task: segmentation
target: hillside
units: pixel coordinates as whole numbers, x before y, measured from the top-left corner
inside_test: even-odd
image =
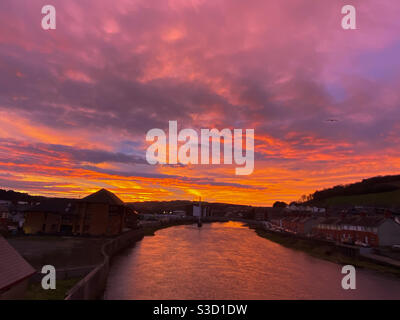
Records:
[[[327,207],[342,206],[357,206],[355,205],[366,206],[393,207],[400,207],[400,175],[395,175],[391,176],[382,176],[365,179],[360,182],[358,182],[346,185],[341,185],[318,191],[306,197],[308,201],[304,201],[303,204]]]
[[[373,193],[360,195],[348,196],[344,196],[334,197],[319,201],[313,201],[311,204],[322,207],[351,206],[372,206],[392,208],[400,208],[400,190],[396,190],[396,191],[380,193]]]
[[[10,190],[6,190],[0,189],[0,200],[5,200],[14,202],[23,201],[29,202],[38,201],[39,201],[46,198],[45,197],[39,196],[32,196],[27,193],[15,192],[17,191]]]

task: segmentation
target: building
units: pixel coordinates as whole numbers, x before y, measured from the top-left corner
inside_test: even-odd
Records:
[[[179,216],[186,216],[186,211],[184,210],[175,210],[171,213],[174,215]]]
[[[193,205],[192,212],[193,217],[208,217],[212,215],[211,207],[203,205],[199,204],[200,205]]]
[[[8,219],[10,216],[9,204],[0,204],[0,219]]]
[[[132,208],[128,207],[127,212],[125,218],[125,226],[126,228],[135,229],[138,227],[138,217],[139,213]]]
[[[254,211],[254,220],[260,221],[264,221],[268,219],[268,217],[267,208],[259,207],[257,207],[253,209]]]
[[[26,234],[38,234],[36,233],[53,234],[61,233],[68,234],[72,234],[73,229],[76,219],[76,200],[70,199],[48,199],[37,205],[30,208],[25,211],[25,221],[23,225],[23,229]]]
[[[22,229],[24,221],[25,210],[30,207],[30,203],[20,201],[13,203],[10,201],[0,201],[0,224],[3,229],[7,230],[7,232],[17,232]]]
[[[102,189],[80,200],[68,199],[49,199],[44,201],[40,204],[29,209],[25,213],[25,222],[23,227],[25,234],[35,234],[39,233],[50,234],[63,234],[78,235],[101,236],[114,236],[122,233],[125,227],[133,228],[137,228],[137,214],[120,199],[114,194],[105,189]]]
[[[124,202],[111,192],[105,189],[102,189],[82,199],[77,202],[77,218],[73,232],[76,234],[98,236],[104,235],[109,236],[114,236],[120,234],[125,227],[125,219],[128,214],[132,214],[133,210],[124,204]]]
[[[302,217],[297,221],[296,228],[298,233],[301,234],[307,235],[311,235],[314,227],[318,224],[318,219],[314,217]]]
[[[19,299],[23,298],[29,281],[29,278],[36,272],[32,266],[26,261],[22,257],[4,238],[0,236],[0,300],[4,300]]]
[[[363,243],[374,247],[381,246],[390,246],[396,244],[400,244],[400,224],[395,221],[394,219],[387,215],[375,216],[370,216],[360,215],[358,216],[348,216],[332,218],[333,217],[327,218],[320,222],[313,230],[314,234],[330,240],[347,243]]]
[[[273,224],[287,231],[304,235],[312,235],[314,228],[318,223],[318,218],[308,215],[291,215],[284,217],[280,218],[278,217],[270,220]]]

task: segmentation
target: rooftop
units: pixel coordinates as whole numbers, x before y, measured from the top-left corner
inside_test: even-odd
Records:
[[[58,199],[54,198],[56,199],[48,199],[43,201],[39,204],[33,207],[26,209],[26,211],[31,212],[38,212],[59,213],[57,214],[73,213],[75,209],[75,204],[76,200],[70,199]]]
[[[82,199],[82,201],[88,202],[99,203],[105,203],[111,205],[124,205],[124,202],[113,193],[105,189],[102,189]]]
[[[383,216],[347,216],[349,217],[337,218],[328,218],[321,222],[322,224],[331,225],[348,225],[357,226],[376,227],[383,223],[387,218]]]
[[[21,281],[35,273],[35,269],[27,262],[24,259],[1,235],[0,237],[0,290],[8,287],[20,281]]]

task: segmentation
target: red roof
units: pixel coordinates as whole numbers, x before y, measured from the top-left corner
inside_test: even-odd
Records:
[[[4,289],[30,276],[36,272],[34,268],[1,236],[0,237],[0,290]]]

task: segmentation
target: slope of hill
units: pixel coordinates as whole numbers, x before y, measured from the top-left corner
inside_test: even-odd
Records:
[[[301,202],[306,205],[311,205],[327,207],[342,206],[356,206],[354,205],[367,206],[394,207],[400,207],[400,175],[394,175],[392,176],[381,176],[365,179],[360,182],[358,182],[346,185],[340,185],[326,189],[317,191],[306,197],[307,201]]]
[[[44,199],[45,199],[45,197],[37,196],[32,196],[27,193],[15,192],[17,191],[10,190],[6,190],[0,189],[0,200],[5,200],[15,202],[20,201],[24,201],[28,202],[37,201]]]
[[[400,190],[395,190],[397,191],[378,193],[372,193],[359,195],[347,196],[343,196],[333,197],[318,201],[314,201],[310,204],[321,207],[329,207],[352,206],[372,206],[392,208],[400,208]]]

